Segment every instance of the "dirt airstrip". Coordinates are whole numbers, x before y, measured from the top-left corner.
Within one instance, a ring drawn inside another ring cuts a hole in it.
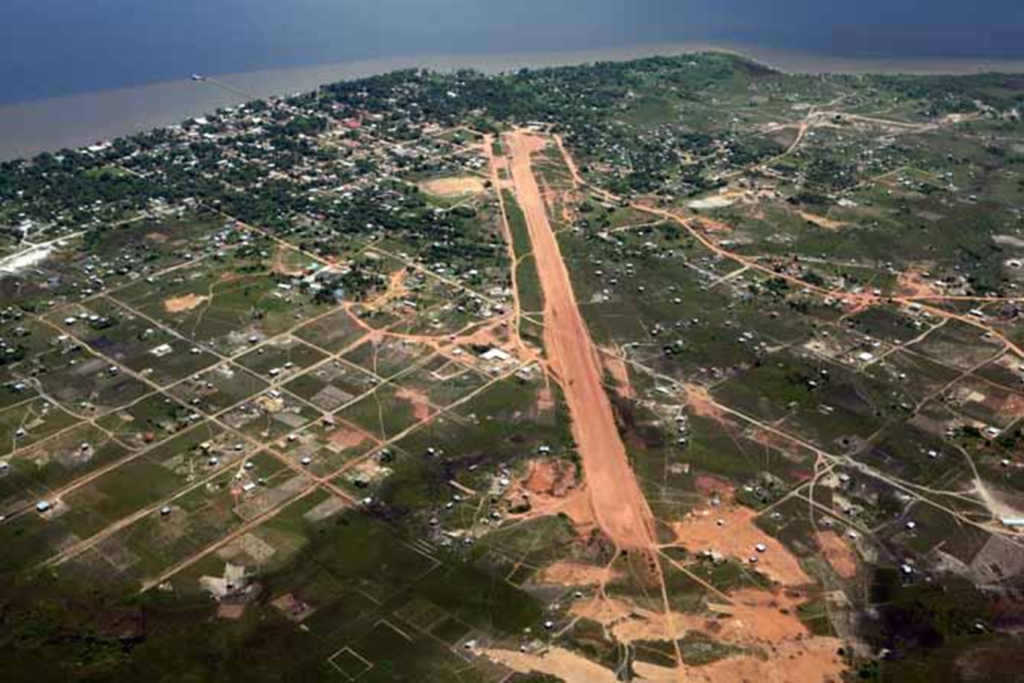
[[[586,482],[597,523],[605,534],[620,548],[630,549],[652,548],[655,539],[653,515],[630,467],[625,448],[618,431],[610,401],[603,387],[600,362],[578,307],[557,239],[550,224],[543,199],[533,173],[531,155],[544,149],[546,142],[540,137],[518,130],[506,136],[512,156],[511,170],[516,196],[525,215],[545,301],[545,347],[549,355],[551,368],[561,381],[572,420],[573,434],[582,458]]]
[[[605,567],[565,560],[543,569],[535,577],[540,583],[597,588],[592,600],[572,605],[573,617],[596,621],[621,642],[651,640],[674,643],[688,632],[698,632],[743,650],[704,666],[689,665],[676,646],[677,668],[635,662],[637,676],[650,681],[706,681],[716,683],[739,681],[839,681],[844,668],[838,639],[813,636],[797,616],[797,607],[806,599],[801,591],[785,592],[811,583],[794,555],[755,525],[756,512],[732,503],[730,482],[707,477],[701,483],[703,492],[721,498],[673,526],[677,538],[666,546],[656,542],[653,515],[631,468],[602,379],[604,369],[620,385],[624,368],[601,361],[578,309],[570,279],[533,172],[531,155],[545,148],[545,138],[520,130],[504,135],[514,191],[526,220],[545,300],[545,346],[550,372],[560,382],[572,421],[573,435],[582,460],[583,482],[577,482],[560,463],[538,459],[509,491],[510,501],[524,496],[532,502],[524,518],[566,511],[577,526],[598,527],[619,549],[642,552],[629,554],[630,577],[635,569],[634,557],[651,558],[652,570],[660,581],[665,611],[660,613],[605,592],[608,584],[624,578],[614,564]],[[745,562],[757,555],[757,569],[781,585],[776,591],[744,590],[718,595],[700,611],[682,613],[670,607],[658,554],[668,546],[681,546],[694,553],[709,549]],[[498,649],[480,650],[481,654],[516,671],[546,673],[571,683],[611,683],[618,680],[615,672],[568,649],[554,646],[527,652]],[[724,420],[703,389],[694,386],[688,395],[690,407]]]

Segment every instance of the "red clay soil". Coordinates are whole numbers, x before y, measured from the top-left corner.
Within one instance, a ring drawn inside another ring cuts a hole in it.
[[[705,496],[709,498],[713,495],[717,495],[723,502],[731,502],[732,500],[735,488],[733,483],[723,477],[707,474],[703,474],[695,477],[694,484],[697,491]]]
[[[687,403],[687,408],[695,415],[707,418],[723,424],[731,422],[730,418],[722,411],[714,401],[706,388],[700,385],[687,383],[682,386]]]
[[[757,557],[757,569],[782,585],[789,587],[803,586],[811,582],[796,558],[783,545],[755,525],[756,512],[741,506],[723,505],[721,507],[691,512],[683,521],[672,524],[677,536],[676,543],[695,553],[709,551],[745,562],[752,557]],[[759,553],[756,549],[760,543],[767,547],[765,552]]]
[[[941,296],[942,292],[923,276],[923,270],[911,268],[899,275],[897,282],[897,290],[900,295],[908,298],[923,297]]]
[[[544,148],[544,139],[522,131],[516,131],[506,136],[512,155],[511,171],[516,195],[525,215],[544,295],[545,344],[554,373],[561,379],[572,422],[572,429],[583,463],[584,473],[598,525],[611,540],[623,549],[653,548],[655,542],[653,515],[630,467],[624,445],[617,429],[611,404],[602,384],[601,366],[588,331],[579,311],[570,280],[556,237],[551,227],[542,197],[532,170],[531,154]]]
[[[833,531],[826,531],[817,533],[817,538],[824,556],[837,575],[845,579],[851,579],[856,576],[857,568],[856,554],[845,539]]]
[[[406,387],[403,387],[395,392],[396,398],[408,402],[412,407],[414,420],[421,421],[430,417],[431,411],[429,400],[425,393],[421,391]]]
[[[573,466],[568,462],[537,459],[530,462],[527,471],[522,478],[514,481],[506,493],[506,500],[513,506],[517,506],[524,500],[528,500],[529,508],[527,512],[514,513],[518,519],[531,519],[556,515],[560,513],[567,515],[581,538],[589,536],[595,525],[594,517],[589,496],[585,486],[577,480]]]
[[[571,463],[560,461],[535,460],[531,462],[523,485],[530,494],[552,496],[561,498],[565,496],[571,488],[575,487],[576,483]]]

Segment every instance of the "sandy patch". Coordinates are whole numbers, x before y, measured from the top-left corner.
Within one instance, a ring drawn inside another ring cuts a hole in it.
[[[32,247],[4,258],[0,260],[0,274],[16,274],[25,269],[31,268],[45,261],[50,255],[53,250],[53,244],[41,245]]]
[[[714,196],[695,200],[686,203],[688,208],[698,210],[708,210],[724,208],[731,206],[735,203],[735,198],[727,196]]]
[[[630,643],[643,640],[671,640],[674,633],[677,638],[692,630],[700,630],[707,631],[705,615],[671,612],[671,625],[665,614],[646,609],[624,599],[607,597],[602,596],[593,600],[572,605],[572,615],[592,620],[600,624],[617,640],[624,643]]]
[[[697,217],[690,220],[694,227],[707,233],[731,233],[735,230],[731,225],[718,221],[713,220],[706,217]]]
[[[535,460],[530,463],[523,485],[528,492],[537,496],[564,497],[570,488],[574,487],[576,483],[572,465],[566,462],[556,461]]]
[[[370,438],[365,434],[359,431],[342,427],[330,434],[328,438],[331,450],[335,452],[341,452],[361,445]]]
[[[810,641],[783,643],[774,649],[767,660],[752,656],[729,658],[698,667],[687,667],[683,670],[672,670],[641,662],[635,663],[635,672],[645,681],[665,681],[695,683],[744,683],[748,682],[767,683],[839,683],[845,670],[843,659],[836,653],[842,642],[831,638],[817,638]]]
[[[715,475],[703,474],[697,476],[694,481],[694,485],[697,491],[707,497],[717,495],[723,502],[731,502],[735,489],[734,485],[727,479]]]
[[[275,250],[274,256],[271,265],[271,272],[287,276],[303,275],[305,271],[302,266],[289,265],[289,259],[294,256],[294,252],[289,248],[282,244],[278,244]]]
[[[511,513],[521,519],[531,519],[564,513],[568,516],[581,536],[587,536],[594,527],[594,515],[586,488],[577,478],[575,468],[571,463],[555,460],[534,460],[529,463],[527,471],[523,477],[513,481],[505,495]],[[515,512],[524,507],[525,511]]]
[[[509,352],[508,346],[511,340],[507,328],[502,325],[503,321],[499,319],[496,323],[477,328],[468,334],[461,334],[451,338],[452,345],[462,347],[475,346],[499,348]],[[467,351],[463,348],[463,352]]]
[[[846,223],[829,219],[823,216],[801,211],[796,212],[806,221],[818,227],[828,230],[838,230],[844,227]]]
[[[405,282],[407,275],[407,270],[403,268],[390,273],[387,289],[377,297],[365,304],[366,310],[377,310],[397,298],[404,296],[407,292]]]
[[[693,552],[711,551],[717,554],[732,557],[742,562],[748,562],[750,558],[757,557],[756,569],[784,586],[802,586],[812,582],[801,568],[795,556],[776,540],[755,525],[755,511],[739,506],[724,506],[719,508],[689,513],[683,521],[673,524],[678,544]],[[760,543],[767,547],[765,552],[757,552],[756,548]]]
[[[1024,414],[1024,397],[1019,394],[1008,392],[1002,396],[992,397],[985,402],[985,407],[994,412],[1001,417],[1006,418],[1005,423],[1007,426]]]
[[[471,194],[477,194],[483,192],[485,188],[484,181],[480,178],[473,176],[460,176],[462,177],[440,178],[420,183],[420,188],[426,192],[441,197],[456,197]]]
[[[353,482],[360,480],[371,484],[380,481],[390,475],[393,470],[382,463],[376,458],[370,458],[362,461],[347,473],[347,478]]]
[[[788,149],[796,142],[800,135],[800,127],[789,124],[772,123],[765,127],[765,133],[769,135],[771,139],[784,148]]]
[[[973,481],[977,491],[982,501],[993,517],[1002,519],[1011,518],[1018,519],[1024,516],[1018,509],[1004,500],[999,491],[992,488],[983,479],[977,478]]]
[[[217,617],[221,619],[230,620],[239,620],[244,614],[246,607],[246,603],[219,603],[217,610]]]
[[[855,578],[857,567],[856,555],[854,551],[843,538],[833,531],[827,531],[817,533],[817,538],[825,558],[833,569],[841,578],[850,579]]]
[[[724,425],[732,425],[732,421],[729,416],[722,411],[714,401],[707,389],[700,385],[687,383],[683,385],[682,390],[685,397],[688,410],[694,415],[705,418],[711,419]]]
[[[897,281],[897,290],[900,295],[911,298],[940,296],[944,293],[923,275],[925,270],[917,268],[912,268],[900,274]]]
[[[543,387],[538,391],[537,398],[537,409],[543,412],[552,411],[555,407],[555,402],[553,394],[549,387]]]
[[[709,622],[710,628],[707,632],[720,640],[734,644],[751,644],[755,643],[776,644],[785,641],[805,638],[809,633],[795,611],[803,599],[780,592],[775,593],[753,589],[745,589],[730,594],[731,604],[709,604],[708,609],[719,617],[713,622]]]
[[[675,631],[674,637],[681,638],[689,631],[699,631],[725,643],[753,648],[765,654],[767,658],[747,654],[731,657],[706,665],[669,668],[635,662],[636,673],[645,681],[702,681],[710,683],[729,683],[751,681],[778,683],[805,682],[823,683],[840,680],[846,666],[837,652],[842,645],[839,639],[811,636],[796,615],[797,599],[756,590],[743,590],[732,595],[735,605],[710,605],[710,612],[705,614],[672,612],[668,620],[663,614],[644,609],[623,600],[613,599],[596,600],[573,608],[573,615],[594,620],[601,624],[618,640],[625,643],[647,640],[670,640],[669,623]],[[613,672],[575,653],[559,648],[552,648],[540,653],[523,653],[487,649],[483,654],[521,673],[538,672],[560,677],[567,682],[614,681]]]
[[[426,420],[431,414],[431,410],[429,400],[424,392],[406,387],[402,387],[395,392],[396,398],[406,401],[412,405],[414,418],[418,421]]]
[[[795,612],[802,599],[784,594],[751,589],[745,589],[729,595],[731,604],[709,604],[707,612],[670,612],[670,620],[662,613],[643,608],[625,599],[602,597],[572,606],[573,615],[593,620],[601,624],[619,641],[628,643],[640,640],[669,640],[684,637],[688,632],[698,631],[723,642],[735,645],[772,645],[787,641],[807,638],[810,634]]]
[[[613,672],[571,651],[553,646],[540,654],[524,653],[508,650],[484,649],[479,652],[495,662],[502,664],[515,671],[522,673],[536,672],[553,676],[567,683],[620,683]]]
[[[598,566],[566,561],[553,564],[540,571],[533,580],[538,583],[572,587],[601,585],[615,576],[607,568]]]
[[[184,296],[166,299],[163,303],[164,310],[169,313],[179,313],[191,311],[207,301],[210,297],[203,295],[190,294]]]

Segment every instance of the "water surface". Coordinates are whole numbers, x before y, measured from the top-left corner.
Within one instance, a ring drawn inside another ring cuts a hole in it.
[[[253,97],[310,89],[317,84],[410,66],[471,66],[488,70],[676,53],[715,45],[740,51],[789,71],[971,72],[981,70],[1021,71],[1024,54],[1024,1],[994,0],[971,4],[941,0],[867,0],[843,3],[816,0],[357,0],[1,0],[0,5],[0,160],[85,144],[172,123],[247,99],[237,91],[187,80],[190,74],[224,75],[217,79]]]

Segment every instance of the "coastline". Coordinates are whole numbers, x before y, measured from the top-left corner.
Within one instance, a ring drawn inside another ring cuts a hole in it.
[[[212,75],[210,81],[196,82],[187,79],[0,106],[0,161],[28,157],[42,152],[83,146],[164,126],[253,99],[307,91],[327,83],[370,76],[404,68],[429,68],[442,71],[470,67],[487,73],[604,61],[621,61],[658,55],[676,55],[701,51],[729,52],[741,55],[788,73],[810,73],[968,74],[986,71],[1024,72],[1024,60],[920,59],[847,58],[743,45],[688,42],[566,52],[527,53],[409,57],[369,60],[236,74]]]

